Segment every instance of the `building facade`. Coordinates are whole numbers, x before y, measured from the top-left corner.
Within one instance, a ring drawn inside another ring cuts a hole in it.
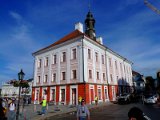
[[[85,32],[83,32],[83,26],[80,22],[75,25],[75,30],[56,42],[44,48],[39,50],[33,54],[35,59],[34,70],[34,81],[32,91],[32,101],[40,101],[44,98],[57,104],[67,104],[74,105],[78,104],[78,99],[80,96],[85,99],[86,103],[90,104],[94,103],[94,97],[98,95],[99,102],[112,101],[116,100],[116,95],[123,92],[129,92],[132,85],[133,85],[132,80],[132,67],[131,69],[132,62],[121,56],[107,47],[103,45],[103,39],[100,37],[96,37],[94,25],[95,21],[91,12],[88,12],[85,22]]]
[[[18,87],[14,87],[13,84],[6,83],[2,85],[1,97],[12,98],[17,98],[19,94],[19,90]],[[32,89],[33,79],[29,79],[28,81],[27,79],[29,86],[30,87],[26,89],[26,88],[21,89],[20,96],[25,96],[23,95],[30,97],[31,97]]]

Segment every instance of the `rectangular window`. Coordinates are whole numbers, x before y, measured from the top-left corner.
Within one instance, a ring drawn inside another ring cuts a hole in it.
[[[115,65],[116,71],[118,67],[117,66],[117,61],[115,61]]]
[[[97,80],[99,80],[99,72],[97,72]]]
[[[61,102],[64,102],[65,100],[65,89],[61,89]]]
[[[105,73],[103,73],[103,80],[105,81],[106,80],[105,75]]]
[[[110,78],[111,82],[113,81],[112,74],[110,74]]]
[[[72,49],[73,59],[76,59],[76,49]]]
[[[52,89],[51,92],[51,101],[55,101],[55,89]]]
[[[38,76],[37,83],[40,83],[40,76]]]
[[[48,75],[45,75],[44,82],[45,84],[48,80]]]
[[[98,89],[98,99],[101,100],[101,89]]]
[[[41,68],[42,63],[42,59],[38,59],[38,68]]]
[[[104,91],[105,95],[105,99],[107,99],[108,98],[107,93],[107,89],[103,89],[106,91]]]
[[[102,55],[102,64],[104,64],[104,55]]]
[[[54,63],[52,64],[56,64],[56,61],[57,57],[58,56],[54,55]]]
[[[92,70],[89,70],[89,77],[91,80],[92,76]]]
[[[91,51],[92,50],[88,49],[88,59],[91,59]]]
[[[96,62],[98,62],[98,53],[96,51],[95,54]]]
[[[62,55],[62,62],[66,62],[66,52],[63,52]]]
[[[56,80],[56,74],[55,72],[52,76],[52,82],[55,82]]]
[[[112,66],[112,62],[110,57],[109,59],[109,64],[110,68]]]
[[[76,71],[77,70],[72,70],[72,74],[74,80],[75,79],[77,78]]]
[[[48,61],[48,57],[46,57],[45,60],[45,66],[47,67],[49,65]]]
[[[65,72],[62,72],[62,80],[65,80],[66,75]]]

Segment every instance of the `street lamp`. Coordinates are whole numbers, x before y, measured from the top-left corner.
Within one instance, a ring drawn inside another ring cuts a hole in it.
[[[21,82],[23,79],[25,74],[24,73],[22,69],[21,70],[18,74],[19,82],[19,91],[18,102],[16,116],[16,120],[18,120],[19,114],[19,108],[20,98],[21,86]]]

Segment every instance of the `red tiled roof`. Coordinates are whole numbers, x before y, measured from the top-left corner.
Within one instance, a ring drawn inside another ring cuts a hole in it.
[[[35,52],[33,54],[37,53],[46,49],[50,48],[54,46],[65,42],[72,39],[77,37],[81,35],[83,35],[85,34],[79,31],[80,30],[76,30],[72,32],[59,40],[54,43],[50,45]]]

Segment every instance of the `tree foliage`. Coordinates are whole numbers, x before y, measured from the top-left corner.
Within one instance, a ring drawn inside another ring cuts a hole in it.
[[[12,80],[8,82],[8,84],[12,84],[14,87],[18,87],[21,86],[23,88],[28,88],[29,86],[28,81],[26,80],[19,81],[17,80]]]

